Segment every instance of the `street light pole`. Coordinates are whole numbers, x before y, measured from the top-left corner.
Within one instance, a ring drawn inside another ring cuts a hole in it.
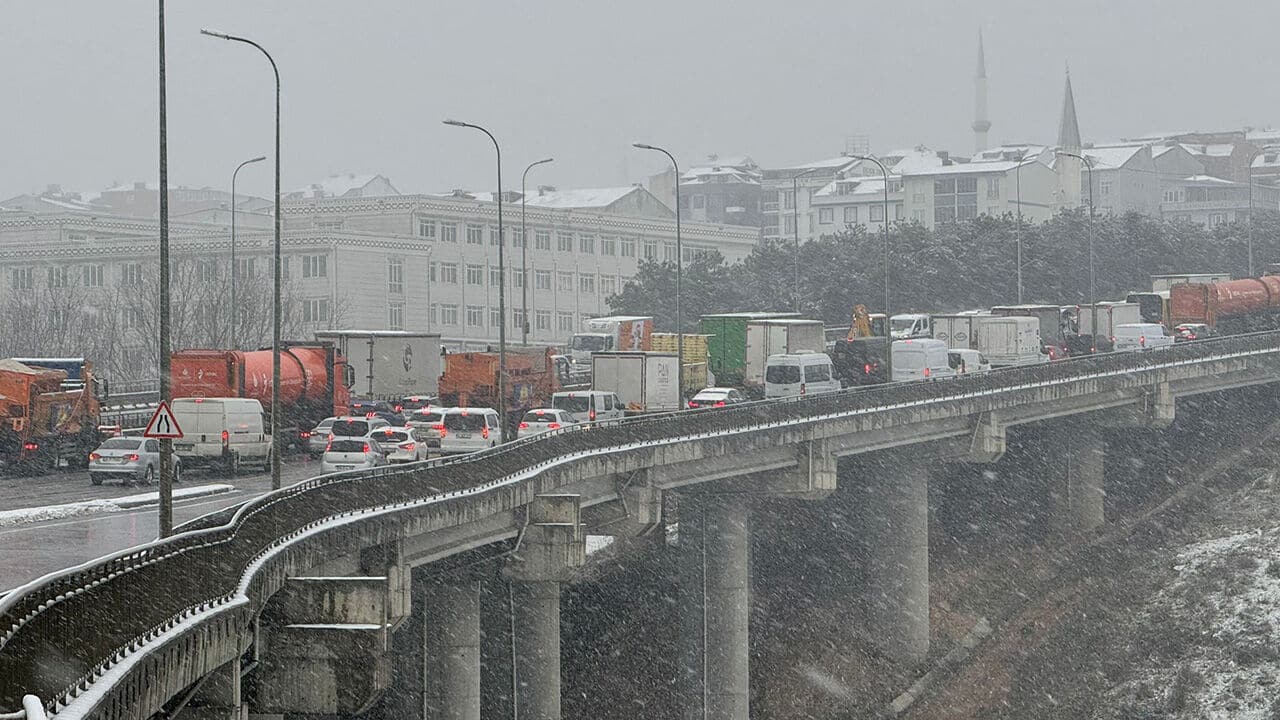
[[[278,68],[272,56],[259,44],[249,39],[201,28],[202,34],[231,41],[247,44],[259,50],[268,60],[272,68],[275,80],[275,170],[274,193],[274,253],[272,361],[271,412],[270,420],[272,440],[271,463],[271,484],[273,490],[281,488],[281,452],[280,420],[281,411],[279,393],[281,366],[281,326],[282,312],[281,279],[281,176],[280,108],[281,86]]]
[[[795,312],[800,313],[799,266],[798,261],[800,250],[798,223],[798,179],[817,170],[817,168],[810,168],[792,176],[793,191],[792,195],[793,215],[793,235],[794,239],[793,258],[793,303]]]
[[[1090,346],[1092,351],[1096,351],[1095,340],[1097,333],[1097,311],[1095,291],[1094,230],[1094,214],[1095,210],[1092,171],[1092,162],[1089,157],[1069,152],[1059,150],[1056,154],[1077,158],[1083,162],[1087,171],[1087,180],[1089,188],[1088,243],[1089,299],[1091,310]]]
[[[165,42],[165,0],[158,0],[159,17],[158,36],[159,57],[158,68],[159,90],[159,272],[159,378],[161,402],[167,404],[172,402],[171,376],[169,221],[167,183],[167,116]],[[172,439],[160,439],[160,480],[158,510],[158,534],[162,539],[173,533],[173,448]]]
[[[231,346],[233,350],[239,350],[238,333],[238,314],[237,281],[238,269],[236,263],[236,250],[237,246],[236,227],[236,187],[238,172],[246,165],[265,160],[265,156],[259,156],[240,163],[233,173],[231,188],[231,282],[230,296],[232,309]]]
[[[889,213],[889,176],[887,170],[881,161],[871,156],[850,155],[854,159],[870,161],[876,164],[882,173],[884,184],[883,210],[884,214],[883,220],[884,228],[883,261],[884,303],[886,321],[886,327],[888,327],[891,314],[890,305],[890,264]]]
[[[493,134],[481,126],[447,118],[444,123],[451,126],[469,128],[482,132],[490,139],[495,149],[497,168],[497,197],[499,285],[499,375],[497,384],[498,394],[498,412],[502,426],[502,440],[506,442],[508,421],[507,414],[506,383],[506,350],[505,273],[505,239],[503,229],[503,208],[501,166],[501,153],[499,145]]]
[[[1020,172],[1026,156],[1026,151],[1019,153],[1018,162],[1015,171],[1016,199],[1016,218],[1015,233],[1017,272],[1017,304],[1023,304],[1023,252],[1021,231],[1022,227],[1022,214],[1020,188]]]
[[[682,267],[683,261],[681,231],[681,219],[679,195],[680,187],[680,171],[677,161],[670,152],[660,147],[644,143],[634,143],[632,147],[659,152],[667,156],[673,166],[675,195],[676,247],[676,278],[675,301],[678,363],[677,364],[677,383],[681,397],[681,404],[682,408],[685,388],[683,383],[685,358],[683,352],[683,330],[681,304]]]
[[[552,162],[554,158],[546,158],[529,164],[522,173],[521,190],[521,228],[522,250],[521,258],[522,272],[521,300],[522,304],[522,335],[521,339],[522,345],[527,346],[528,342],[529,321],[527,300],[529,279],[528,274],[527,251],[526,206],[526,182],[529,171],[535,166]]]

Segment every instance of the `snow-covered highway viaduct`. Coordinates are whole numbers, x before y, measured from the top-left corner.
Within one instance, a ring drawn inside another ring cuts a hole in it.
[[[314,478],[185,525],[177,535],[35,580],[0,599],[0,712],[23,716],[24,696],[33,696],[50,717],[117,719],[175,715],[232,718],[249,715],[348,716],[360,714],[397,687],[392,680],[392,636],[411,614],[421,614],[421,663],[414,668],[415,717],[477,720],[481,703],[480,576],[498,573],[510,581],[515,699],[521,719],[560,717],[560,586],[585,558],[585,535],[644,535],[677,521],[682,625],[651,630],[680,635],[688,717],[748,718],[752,504],[763,498],[819,499],[846,483],[865,485],[866,511],[866,632],[888,656],[910,665],[929,651],[927,486],[931,472],[947,463],[992,463],[1004,454],[1008,427],[1031,423],[1072,423],[1047,490],[1053,521],[1066,535],[1102,524],[1104,433],[1114,427],[1159,427],[1172,421],[1178,398],[1280,381],[1280,332],[1189,343],[1158,352],[1114,354],[949,381],[897,385],[635,419],[517,441],[484,453],[415,465]],[[877,462],[839,463],[858,455]]]

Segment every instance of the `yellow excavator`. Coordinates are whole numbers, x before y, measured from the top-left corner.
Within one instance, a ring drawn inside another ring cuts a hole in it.
[[[854,306],[851,325],[845,340],[852,341],[858,338],[873,337],[871,317],[864,304],[858,304]]]
[[[857,304],[854,308],[850,327],[845,339],[836,342],[830,353],[836,373],[845,387],[887,382],[888,355],[888,341],[886,335],[886,317],[882,314],[870,314],[864,304]]]

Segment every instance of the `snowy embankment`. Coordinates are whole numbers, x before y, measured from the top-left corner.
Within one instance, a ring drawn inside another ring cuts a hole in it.
[[[157,504],[159,500],[158,492],[150,492],[120,497],[98,499],[38,507],[23,508],[10,510],[0,510],[0,527],[60,519],[92,513],[116,511]],[[226,484],[211,484],[175,489],[173,493],[173,500],[189,499],[234,491],[236,487]]]

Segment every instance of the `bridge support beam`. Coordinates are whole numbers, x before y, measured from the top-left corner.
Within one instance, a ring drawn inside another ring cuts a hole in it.
[[[423,720],[480,720],[480,614],[479,581],[474,579],[441,579],[430,581],[425,592],[423,631]]]
[[[560,583],[566,581],[571,570],[582,565],[585,560],[585,536],[582,530],[580,503],[578,495],[541,495],[529,505],[528,525],[523,532],[520,548],[503,571],[510,582],[513,602],[515,695],[516,715],[524,720],[559,720],[561,715],[560,624]]]
[[[929,468],[922,463],[897,456],[889,456],[874,478],[865,483],[862,525],[867,553],[865,598],[868,635],[872,642],[893,660],[907,664],[915,664],[924,661],[929,649],[928,495]]]
[[[192,694],[187,706],[181,710],[181,716],[187,720],[241,720],[248,717],[247,708],[242,701],[241,668],[240,658],[236,658],[232,661],[224,664],[209,674]]]
[[[682,635],[685,642],[682,655],[682,672],[685,700],[685,717],[690,719],[745,720],[749,717],[749,632],[751,565],[749,500],[741,496],[708,496],[695,499],[685,496],[681,501],[679,534],[680,548]]]
[[[1104,475],[1105,441],[1096,426],[1082,422],[1069,424],[1069,431],[1058,436],[1060,441],[1054,441],[1048,488],[1051,526],[1056,533],[1066,536],[1074,536],[1094,530],[1104,523]]]

